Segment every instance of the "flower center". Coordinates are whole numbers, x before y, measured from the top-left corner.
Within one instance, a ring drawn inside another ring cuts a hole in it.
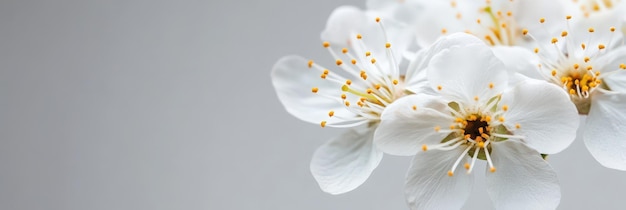
[[[485,138],[489,138],[489,124],[485,120],[481,118],[481,120],[467,120],[466,122],[467,124],[463,130],[463,134],[469,135],[470,139],[477,139],[478,137]]]

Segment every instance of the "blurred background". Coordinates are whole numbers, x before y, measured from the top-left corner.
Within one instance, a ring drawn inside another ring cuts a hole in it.
[[[332,196],[321,192],[309,171],[309,161],[315,149],[340,131],[302,122],[286,113],[274,93],[269,74],[273,63],[284,55],[299,54],[317,61],[333,62],[320,44],[319,36],[328,16],[335,7],[348,4],[364,8],[364,0],[329,0],[319,1],[285,0],[251,1],[141,0],[119,1],[67,0],[45,1],[2,0],[0,4],[0,210],[153,210],[186,209],[406,209],[403,192],[404,174],[410,158],[387,156],[369,180],[360,188],[344,195]],[[586,151],[582,142],[576,142],[568,151],[549,157],[561,180],[563,194],[560,209],[622,209],[626,204],[626,173],[609,170],[598,165]],[[491,209],[491,204],[480,177],[465,209]]]

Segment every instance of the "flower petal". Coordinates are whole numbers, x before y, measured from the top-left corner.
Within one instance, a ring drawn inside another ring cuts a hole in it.
[[[473,185],[473,173],[467,174],[462,166],[457,167],[453,176],[449,176],[448,173],[459,156],[464,155],[466,160],[461,162],[464,163],[469,159],[466,154],[462,154],[465,148],[459,147],[451,151],[431,150],[424,152],[420,152],[416,154],[407,173],[407,179],[405,185],[405,196],[411,209],[417,210],[426,209],[460,209],[463,205],[469,196]]]
[[[355,120],[356,115],[346,109],[340,99],[341,93],[341,84],[319,78],[320,72],[315,69],[307,68],[308,61],[301,57],[297,56],[287,56],[280,59],[274,66],[271,75],[273,84],[279,99],[288,112],[301,120],[318,124],[322,121],[328,121],[329,125],[338,122],[346,120]],[[342,118],[328,116],[329,111],[334,111],[334,115],[341,116]],[[323,95],[338,98],[335,100],[322,96]],[[318,89],[317,93],[311,92],[314,87]]]
[[[593,157],[604,166],[609,168],[621,170],[626,170],[626,131],[623,126],[626,125],[626,93],[601,93],[592,95],[592,105],[588,116],[586,122],[583,138],[586,145]]]
[[[526,210],[527,209],[539,210],[544,209],[556,209],[560,201],[561,195],[557,175],[550,165],[545,161],[537,151],[533,150],[520,142],[512,141],[497,142],[493,144],[491,156],[496,172],[486,172],[486,180],[487,190],[496,209]]]
[[[386,108],[381,117],[381,122],[374,137],[375,144],[384,152],[395,155],[414,155],[417,151],[421,150],[423,144],[439,144],[450,132],[436,132],[435,127],[447,128],[454,121],[445,117],[446,104],[438,97],[424,94],[406,96],[396,101]]]
[[[539,57],[534,53],[522,47],[496,46],[492,47],[495,55],[505,64],[506,68],[510,75],[514,73],[519,73],[530,78],[543,80],[547,79],[541,74],[537,64],[541,63],[540,62]],[[513,79],[513,77],[509,75],[509,79]],[[516,83],[520,81],[516,81]]]
[[[429,47],[419,51],[409,64],[405,80],[406,88],[414,93],[421,92],[422,87],[426,85],[426,70],[432,58],[439,53],[446,49],[464,47],[474,45],[480,45],[484,44],[482,41],[474,36],[463,33],[456,33],[442,37]]]
[[[431,83],[431,87],[435,90],[441,89],[439,92],[443,95],[467,104],[474,103],[475,97],[478,97],[480,103],[483,104],[497,94],[501,93],[507,86],[508,76],[504,64],[495,56],[490,48],[485,44],[477,44],[463,47],[453,47],[444,49],[438,54],[432,57],[428,71],[428,79]]]
[[[378,166],[384,154],[373,145],[373,136],[375,129],[370,129],[360,132],[353,129],[331,140],[317,149],[311,162],[310,169],[322,190],[331,194],[341,194],[352,190],[356,188],[366,181],[372,172]]]
[[[571,144],[575,138],[579,120],[577,109],[570,100],[568,95],[561,89],[554,85],[543,81],[531,80],[527,80],[504,92],[500,103],[500,107],[507,105],[509,110],[504,113],[504,124],[514,135],[526,137],[522,141],[532,148],[543,154],[553,154],[561,151]]]

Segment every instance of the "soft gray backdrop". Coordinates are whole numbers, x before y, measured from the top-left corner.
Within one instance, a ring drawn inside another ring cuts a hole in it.
[[[309,161],[314,149],[339,131],[301,122],[287,114],[279,103],[271,86],[269,74],[272,65],[280,56],[297,53],[321,61],[331,59],[320,46],[319,34],[333,8],[346,3],[363,7],[364,3],[358,0],[324,1],[286,0],[251,1],[117,1],[69,0],[50,1],[4,0],[0,2],[0,210],[133,210],[172,209],[406,209],[402,192],[403,178],[410,159],[398,157],[386,157],[368,182],[358,189],[345,195],[331,196],[320,191],[308,170]],[[625,205],[626,173],[608,170],[597,165],[586,152],[581,142],[577,142],[571,149],[550,159],[561,177],[563,194],[561,209],[621,209]],[[476,188],[465,209],[483,209],[492,207],[479,178]]]

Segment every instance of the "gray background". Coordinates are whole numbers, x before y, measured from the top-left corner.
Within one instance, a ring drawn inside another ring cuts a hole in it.
[[[353,192],[338,196],[328,195],[320,191],[307,167],[314,149],[339,131],[301,122],[286,113],[275,96],[269,77],[271,66],[280,56],[297,53],[321,61],[331,59],[320,46],[319,34],[333,8],[346,3],[363,7],[364,3],[358,0],[334,1],[275,0],[261,1],[88,1],[84,0],[36,1],[2,0],[0,4],[0,210],[45,209],[49,210],[174,209],[406,209],[402,192],[403,178],[410,159],[399,157],[386,157],[368,182]],[[586,153],[581,141],[567,151],[550,158],[561,178],[563,194],[561,209],[619,209],[626,205],[625,173],[602,168]],[[483,209],[492,207],[479,178],[466,209]]]

